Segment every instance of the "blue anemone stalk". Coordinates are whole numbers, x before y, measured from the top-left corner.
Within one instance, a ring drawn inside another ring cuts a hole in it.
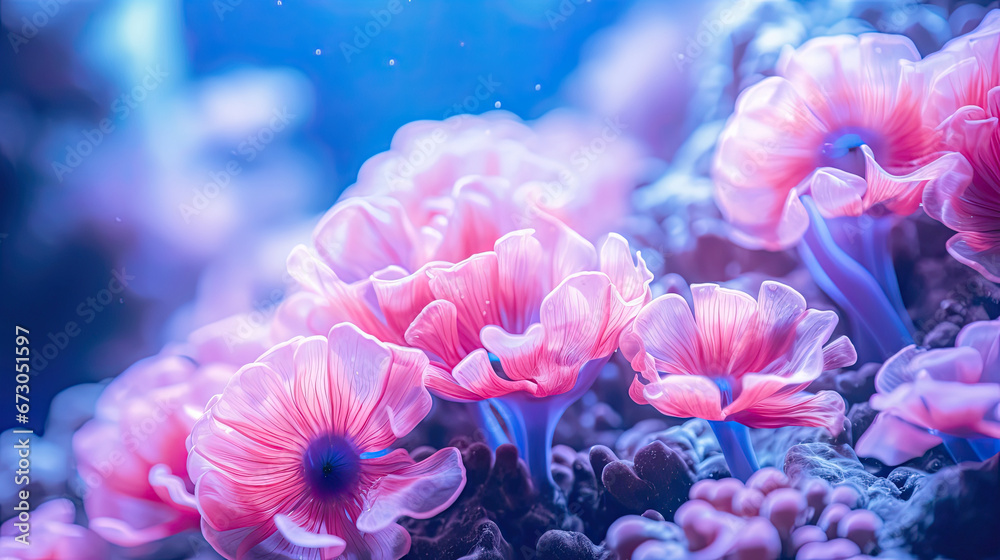
[[[749,430],[745,425],[732,421],[710,421],[709,423],[712,428],[721,447],[728,467],[732,476],[744,482],[748,480],[751,475],[759,469],[758,463],[749,436]]]
[[[732,476],[744,482],[755,472],[760,469],[749,436],[749,431],[747,427],[734,421],[709,421],[722,450]],[[721,398],[721,407],[724,408],[732,403],[733,397],[732,386],[728,379],[719,378],[714,380],[719,387]]]
[[[582,367],[576,383],[572,389],[566,393],[539,398],[523,393],[514,393],[497,399],[509,414],[510,427],[520,455],[527,465],[535,489],[543,499],[550,500],[555,496],[556,486],[551,474],[552,452],[552,444],[556,425],[566,409],[589,389],[608,360],[610,357],[590,361]]]
[[[809,196],[802,196],[802,201],[809,215],[810,224],[799,247],[804,262],[818,284],[849,316],[854,324],[862,326],[869,336],[858,339],[873,341],[880,362],[893,355],[902,348],[913,343],[908,320],[904,320],[879,283],[868,270],[836,244],[824,219]],[[877,261],[873,255],[873,262],[880,262],[887,283],[889,273],[884,270],[892,262]],[[898,293],[898,285],[894,293]]]
[[[493,449],[510,441],[502,426],[498,420],[492,400],[483,400],[475,403],[478,419],[488,445]]]

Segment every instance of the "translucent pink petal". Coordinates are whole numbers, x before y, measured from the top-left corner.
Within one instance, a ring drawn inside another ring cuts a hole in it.
[[[948,251],[955,259],[971,267],[990,280],[996,282],[1000,282],[1000,231],[984,233],[960,233],[950,239],[947,244]]]
[[[640,311],[630,332],[629,339],[634,340],[635,350],[626,353],[636,371],[644,371],[646,352],[655,360],[656,369],[668,373],[696,373],[701,369],[697,343],[697,327],[689,305],[682,297],[676,294],[668,294],[657,298]],[[628,345],[623,343],[623,352]]]
[[[890,414],[878,414],[869,428],[862,434],[857,443],[856,448],[858,455],[865,457],[871,457],[890,465],[896,465],[921,456],[927,451],[942,443],[941,437],[930,434],[927,430],[912,425]]]
[[[496,242],[495,249],[497,256],[499,280],[499,302],[505,320],[502,326],[512,332],[519,333],[524,332],[532,322],[537,320],[537,311],[546,292],[552,288],[551,279],[540,273],[545,265],[545,254],[542,245],[530,230],[522,230],[504,236]]]
[[[729,419],[751,427],[762,428],[775,428],[787,426],[805,426],[825,428],[832,436],[841,432],[843,428],[845,408],[844,400],[838,393],[831,391],[822,391],[814,395],[804,392],[776,394],[758,401],[750,408],[736,411],[728,415]]]
[[[478,349],[469,354],[452,370],[451,377],[458,386],[464,391],[475,395],[475,400],[489,399],[520,391],[528,392],[534,395],[538,393],[537,372],[528,379],[519,379],[509,380],[498,376],[491,364],[487,352],[483,349]],[[448,396],[447,392],[444,396]]]
[[[312,533],[299,526],[286,515],[279,514],[274,516],[274,524],[282,536],[292,545],[304,548],[319,549],[331,556],[338,556],[346,550],[346,541],[334,535]]]
[[[871,407],[886,412],[916,426],[939,431],[958,437],[983,437],[1000,438],[1000,420],[997,416],[1000,405],[1000,385],[989,383],[967,384],[922,378],[898,388],[890,393],[877,393],[870,399]]]
[[[429,270],[431,276],[430,287],[437,299],[443,299],[455,305],[457,316],[459,339],[464,347],[469,349],[478,347],[479,334],[482,328],[489,324],[501,324],[499,278],[497,255],[491,252],[478,254],[447,269],[438,268]]]
[[[841,336],[823,348],[823,371],[828,371],[851,366],[855,364],[858,358],[856,350],[852,342],[845,336]]]
[[[381,459],[365,460],[364,468],[374,468],[380,478],[365,497],[366,501],[356,522],[360,531],[373,532],[381,530],[393,523],[402,515],[418,519],[425,519],[435,516],[453,503],[464,487],[466,479],[465,470],[460,453],[455,447],[440,450],[422,461],[402,468],[395,468],[387,473],[378,468]]]
[[[459,338],[456,307],[454,303],[444,300],[435,300],[426,306],[412,322],[405,335],[407,343],[414,347],[425,350],[444,362],[449,367],[453,367],[458,364],[467,353]]]
[[[745,352],[757,353],[759,341],[753,339],[752,335],[756,320],[757,304],[753,297],[743,292],[727,289],[711,284],[691,285],[695,320],[697,325],[701,372],[714,372],[722,376],[734,370],[733,366],[741,360]]]
[[[380,277],[379,272],[373,276],[371,281],[381,312],[386,324],[393,332],[401,334],[405,333],[415,319],[420,313],[434,298],[429,285],[430,279],[426,272],[426,268],[438,265],[438,263],[430,263],[416,272],[399,278]]]
[[[334,206],[323,218],[314,230],[313,241],[318,253],[340,279],[348,283],[365,279],[375,271],[394,265],[413,270],[426,259],[426,255],[421,254],[422,246],[414,241],[417,237],[404,208],[397,200],[389,197],[369,197],[348,199]],[[356,247],[366,247],[362,252]]]
[[[679,375],[665,375],[658,382],[645,385],[643,392],[644,399],[664,415],[682,418],[700,418],[708,420],[725,420],[721,405],[721,394],[717,385],[710,379],[702,376],[677,374]]]
[[[982,321],[971,323],[962,328],[956,340],[956,346],[969,347],[974,349],[982,356],[983,370],[981,381],[985,382],[1000,383],[1000,320]]]

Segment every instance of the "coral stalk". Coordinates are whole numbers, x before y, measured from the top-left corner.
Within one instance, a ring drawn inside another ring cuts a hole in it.
[[[803,196],[802,201],[809,214],[810,224],[799,247],[803,260],[819,286],[842,308],[848,313],[855,325],[863,328],[871,338],[879,359],[883,360],[913,342],[911,332],[894,305],[870,272],[836,244],[826,222],[809,196]]]
[[[709,421],[711,426],[722,449],[731,475],[745,483],[753,473],[757,471],[759,467],[749,436],[749,431],[746,426],[732,421]]]

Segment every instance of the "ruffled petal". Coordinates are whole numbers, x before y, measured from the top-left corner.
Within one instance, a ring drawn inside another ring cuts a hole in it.
[[[551,285],[546,286],[549,280],[538,272],[543,269],[545,257],[542,245],[530,230],[521,230],[504,236],[496,242],[495,249],[498,263],[499,283],[498,292],[503,320],[502,326],[510,332],[521,333],[538,319],[537,315],[539,307],[547,289],[551,289]]]
[[[376,483],[366,495],[364,504],[356,521],[358,529],[364,532],[373,532],[382,530],[402,516],[420,519],[433,517],[451,505],[458,497],[465,485],[466,475],[460,452],[455,448],[447,448],[438,451],[423,461],[383,473],[378,467],[379,459],[364,460],[362,465],[364,469],[374,468],[379,476]]]
[[[727,374],[734,371],[734,367],[739,367],[746,353],[757,354],[760,350],[759,341],[752,339],[753,330],[756,326],[757,303],[752,296],[740,291],[723,288],[713,284],[699,284],[691,286],[695,319],[697,326],[700,355],[701,373],[712,374]]]
[[[871,426],[861,435],[856,446],[856,451],[859,456],[875,458],[884,463],[893,466],[921,456],[932,448],[942,443],[942,438],[931,434],[927,430],[912,425],[890,414],[883,413],[877,415]]]
[[[371,280],[381,313],[386,324],[401,340],[414,320],[429,303],[435,299],[429,285],[430,279],[426,272],[429,267],[437,266],[441,263],[430,263],[415,273],[398,278],[380,277],[379,273],[374,274]]]
[[[948,251],[955,259],[974,269],[988,279],[994,282],[1000,282],[1000,231],[982,233],[960,233],[950,239],[947,244]]]
[[[915,381],[899,387],[890,393],[875,393],[869,402],[873,408],[889,413],[916,426],[937,431],[958,437],[981,437],[1000,438],[1000,385],[989,383],[966,384],[957,382],[939,381],[928,378],[920,378]]]
[[[724,420],[721,404],[721,394],[717,385],[711,380],[701,375],[665,375],[659,381],[645,385],[643,389],[643,398],[663,414],[680,418],[701,418],[707,420]]]
[[[845,405],[843,397],[832,391],[821,391],[815,394],[805,392],[776,394],[754,402],[750,407],[739,409],[735,401],[732,406],[734,412],[727,415],[727,419],[736,421],[747,426],[757,428],[777,428],[787,426],[805,426],[825,428],[832,436],[842,432],[845,415]]]
[[[538,387],[537,374],[530,379],[518,379],[510,380],[499,376],[494,369],[487,352],[483,349],[478,349],[466,356],[451,372],[452,379],[463,390],[476,396],[475,400],[487,399],[502,396],[513,392],[524,391],[534,395],[538,393]],[[452,389],[450,394],[455,394]]]
[[[656,298],[640,311],[628,336],[624,336],[622,347],[633,368],[639,372],[648,371],[646,362],[647,352],[655,361],[655,369],[667,373],[699,373],[701,364],[698,352],[698,335],[697,326],[688,303],[678,294],[668,294]]]
[[[282,536],[292,545],[299,547],[311,549],[321,549],[325,553],[332,557],[338,556],[345,551],[347,543],[344,539],[334,535],[313,533],[299,526],[286,515],[279,514],[274,516],[274,524]]]
[[[449,300],[456,308],[459,339],[464,347],[468,349],[479,347],[479,335],[482,328],[489,324],[501,324],[498,260],[494,252],[475,255],[449,268],[433,268],[428,271],[431,277],[430,287],[437,299]]]
[[[956,340],[956,346],[969,347],[974,349],[982,356],[983,370],[980,382],[1000,383],[1000,320],[992,321],[978,321],[965,326],[960,332]]]
[[[422,254],[420,244],[415,242],[417,235],[401,203],[390,197],[373,196],[362,198],[349,198],[335,205],[322,219],[313,233],[313,241],[317,251],[337,276],[347,283],[363,280],[376,271],[395,265],[411,270],[413,265],[424,262],[426,255]],[[359,251],[357,247],[366,247]]]
[[[851,366],[855,364],[858,358],[856,350],[852,342],[845,336],[841,336],[823,348],[823,371],[828,371]]]
[[[454,367],[466,356],[467,350],[461,343],[458,331],[457,314],[456,306],[452,302],[444,300],[435,300],[426,306],[412,322],[405,334],[406,341],[409,345],[427,351],[441,360],[449,367]]]

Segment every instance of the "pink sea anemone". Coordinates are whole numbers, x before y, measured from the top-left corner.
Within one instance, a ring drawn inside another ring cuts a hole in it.
[[[927,117],[942,119],[943,145],[962,154],[972,164],[973,176],[969,185],[943,182],[930,186],[924,193],[924,207],[928,214],[959,233],[948,241],[948,250],[956,259],[975,269],[991,280],[1000,282],[1000,129],[998,125],[1000,110],[1000,11],[993,10],[975,31],[949,42],[943,50],[928,57],[925,61],[926,71],[934,75],[934,89],[926,104]]]
[[[168,347],[158,355],[137,362],[110,383],[97,402],[95,417],[74,434],[73,445],[80,474],[85,487],[84,504],[93,530],[112,543],[128,547],[141,545],[198,527],[200,518],[192,493],[193,485],[188,478],[186,440],[194,424],[211,398],[221,391],[240,365],[251,361],[265,349],[259,338],[261,333],[252,329],[241,331],[241,318],[236,317],[196,330],[186,344]]]
[[[108,544],[90,529],[74,524],[75,514],[75,507],[69,499],[54,499],[46,502],[30,513],[28,525],[27,542],[15,540],[24,533],[14,525],[19,522],[16,517],[5,522],[0,530],[0,558],[5,560],[106,560],[109,556]]]
[[[230,560],[243,558],[330,559],[337,557],[397,560],[408,552],[410,535],[394,521],[399,517],[430,518],[449,506],[463,489],[466,475],[459,451],[453,448],[443,449],[417,464],[405,450],[388,451],[398,438],[410,432],[429,412],[432,399],[422,383],[430,364],[422,352],[381,343],[348,323],[333,327],[327,336],[299,337],[273,347],[255,362],[242,368],[196,424],[189,439],[189,471],[195,481],[203,532],[214,548]]]
[[[920,456],[933,447],[944,442],[956,460],[985,458],[1000,451],[1000,331],[1000,320],[971,323],[962,329],[953,348],[926,350],[913,346],[905,348],[882,366],[875,379],[877,393],[871,397],[870,405],[880,411],[873,424],[860,438],[857,445],[857,454],[876,458],[892,466]]]
[[[380,340],[421,349],[430,357],[426,386],[437,395],[454,401],[481,401],[503,397],[508,433],[504,434],[490,411],[482,419],[495,444],[513,440],[528,463],[537,485],[551,487],[551,440],[555,425],[565,408],[586,392],[618,344],[619,335],[651,297],[649,283],[652,278],[640,256],[636,263],[625,240],[614,233],[608,237],[599,253],[592,244],[554,218],[539,213],[536,229],[512,231],[496,240],[491,250],[480,252],[455,263],[431,261],[409,275],[404,268],[391,265],[369,277],[347,283],[333,270],[339,263],[319,237],[316,256],[302,245],[289,256],[289,272],[304,288],[279,309],[276,330],[293,334],[316,334],[340,321],[349,321]],[[467,216],[467,227],[474,236],[476,221]],[[378,245],[384,253],[392,253],[392,246]],[[405,261],[400,250],[392,258]],[[342,274],[359,274],[346,268]],[[391,222],[380,220],[377,227]]]
[[[737,228],[737,238],[746,245],[775,249],[793,246],[807,229],[810,219],[798,196],[811,194],[822,217],[859,216],[876,206],[900,216],[918,211],[924,189],[940,181],[956,184],[969,181],[968,165],[959,154],[941,151],[935,122],[925,119],[922,110],[926,86],[924,77],[912,64],[921,58],[912,42],[903,36],[883,34],[813,38],[797,49],[786,48],[777,64],[776,75],[744,90],[720,138],[713,168],[718,202],[728,220]]]
[[[857,358],[852,343],[844,336],[824,347],[839,319],[833,311],[807,310],[804,298],[794,290],[777,282],[764,282],[756,299],[745,293],[709,284],[692,285],[693,311],[683,297],[673,293],[655,299],[640,312],[631,327],[622,336],[620,347],[638,373],[629,392],[638,404],[650,404],[664,414],[681,418],[696,417],[711,421],[734,476],[746,479],[756,468],[745,427],[773,428],[791,425],[823,427],[835,435],[843,429],[845,404],[836,392],[824,391],[814,394],[802,391],[824,371],[853,364]]]
[[[325,258],[325,246],[318,242],[318,257],[301,245],[289,258],[289,272],[301,282],[304,291],[284,305],[278,319],[286,331],[301,329],[306,334],[321,332],[339,321],[349,321],[383,341],[408,345],[424,350],[433,358],[427,381],[429,389],[448,399],[470,401],[492,398],[520,391],[539,398],[566,392],[575,385],[581,366],[592,360],[609,356],[616,349],[618,335],[650,298],[650,275],[641,259],[634,263],[626,241],[618,235],[609,236],[599,255],[595,247],[555,219],[539,223],[545,229],[513,231],[494,242],[493,250],[478,253],[456,263],[430,262],[411,275],[399,267],[389,266],[373,276],[348,284],[332,269],[337,263]]]
[[[583,115],[566,111],[554,111],[535,121],[524,123],[514,115],[503,111],[496,111],[477,116],[462,114],[440,121],[416,121],[401,127],[393,137],[390,150],[373,156],[361,167],[357,183],[345,190],[345,196],[389,195],[399,201],[417,228],[430,223],[441,213],[441,197],[449,197],[456,185],[474,177],[503,183],[504,198],[515,203],[521,212],[537,208],[557,217],[589,239],[595,239],[617,226],[630,209],[630,194],[644,179],[644,151],[626,134],[625,126],[617,120],[593,121]]]

